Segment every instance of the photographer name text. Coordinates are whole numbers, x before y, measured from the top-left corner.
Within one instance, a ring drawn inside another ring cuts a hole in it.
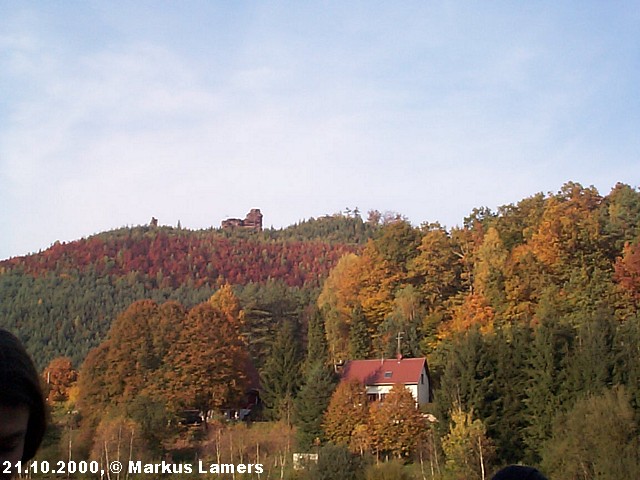
[[[102,464],[96,461],[60,461],[51,463],[47,461],[39,461],[35,460],[25,464],[18,462],[14,464],[5,460],[0,467],[0,472],[8,475],[15,473],[22,475],[36,474],[55,475],[85,474],[89,473],[101,475],[118,474],[123,471],[124,465],[119,461],[112,461],[106,466],[107,472]],[[127,467],[128,474],[254,474],[262,474],[264,469],[262,464],[229,464],[209,463],[201,460],[196,463],[172,463],[163,461],[158,463],[144,463],[140,461],[129,461]]]

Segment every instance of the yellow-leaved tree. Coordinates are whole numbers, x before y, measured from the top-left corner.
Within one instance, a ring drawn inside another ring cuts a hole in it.
[[[358,296],[361,286],[362,259],[354,254],[350,253],[343,256],[332,270],[329,276],[325,282],[317,303],[325,319],[325,328],[329,353],[331,358],[335,362],[348,358],[349,352],[349,338],[353,312],[359,304]]]
[[[487,436],[484,424],[478,419],[472,419],[472,413],[462,411],[461,405],[454,405],[450,413],[450,426],[449,433],[442,439],[442,445],[446,458],[446,469],[453,477],[468,480],[484,480],[487,476],[488,467],[494,458],[495,449],[491,441]]]

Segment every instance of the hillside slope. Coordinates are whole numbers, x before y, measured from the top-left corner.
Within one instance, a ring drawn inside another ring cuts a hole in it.
[[[67,243],[57,243],[39,253],[0,262],[0,326],[10,329],[20,335],[40,366],[60,355],[70,356],[77,365],[90,349],[97,345],[104,337],[114,317],[136,300],[148,298],[160,302],[173,299],[187,306],[196,305],[212,295],[220,285],[227,283],[240,287],[256,285],[279,292],[279,297],[297,295],[291,292],[316,290],[341,256],[356,249],[373,234],[374,228],[361,219],[337,215],[316,220],[312,219],[282,230],[267,230],[260,233],[239,231],[229,232],[215,229],[195,231],[165,227],[148,226],[123,228]],[[259,305],[253,305],[256,310],[264,309]]]

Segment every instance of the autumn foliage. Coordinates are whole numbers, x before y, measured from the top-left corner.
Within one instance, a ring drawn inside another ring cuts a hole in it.
[[[343,244],[335,244],[321,241],[267,240],[257,237],[230,237],[214,231],[188,234],[171,229],[152,229],[141,227],[96,236],[68,243],[56,243],[46,250],[36,255],[14,258],[0,262],[0,272],[18,268],[26,273],[37,276],[53,271],[59,274],[73,274],[91,269],[100,275],[122,277],[132,272],[145,276],[157,283],[157,287],[168,286],[175,288],[187,283],[195,285],[224,283],[245,284],[252,282],[263,282],[270,278],[281,278],[287,285],[296,286],[318,284],[338,258],[354,248]]]
[[[96,425],[103,412],[115,406],[125,407],[133,405],[142,397],[162,402],[169,415],[177,415],[182,409],[198,409],[207,418],[210,411],[224,407],[237,407],[242,405],[244,394],[249,386],[253,367],[240,332],[244,314],[230,287],[225,285],[207,302],[201,304],[188,311],[172,301],[159,305],[151,301],[136,302],[115,320],[106,340],[89,354],[81,369],[79,382],[80,392],[79,405],[88,425]]]
[[[76,382],[78,373],[73,367],[71,360],[67,357],[58,357],[51,361],[43,372],[43,380],[46,386],[47,398],[50,402],[58,402],[68,400],[70,390]]]
[[[609,443],[625,455],[623,478],[635,478],[640,459],[622,445],[637,432],[640,403],[640,191],[618,183],[608,195],[570,181],[556,193],[538,194],[495,210],[475,208],[459,227],[446,228],[436,222],[415,226],[400,216],[372,216],[374,229],[353,218],[318,223],[320,235],[307,235],[309,224],[280,237],[271,231],[256,235],[141,227],[103,234],[69,244],[56,244],[41,254],[0,262],[0,306],[10,326],[24,333],[43,366],[56,356],[84,360],[77,383],[84,441],[93,442],[87,453],[104,460],[117,445],[115,431],[145,431],[137,447],[142,452],[161,452],[162,435],[184,409],[216,413],[236,404],[251,381],[260,378],[265,410],[263,418],[283,419],[274,429],[281,437],[268,455],[275,472],[285,479],[285,457],[297,437],[299,449],[330,452],[348,462],[358,456],[420,463],[422,478],[488,478],[500,464],[525,462],[573,475],[584,461],[583,443],[603,451],[587,478],[599,478]],[[436,403],[423,408],[434,415],[428,425],[407,391],[397,386],[381,403],[368,403],[363,385],[341,381],[335,390],[330,373],[349,358],[388,358],[399,353],[407,357],[427,356]],[[242,444],[243,439],[257,442],[250,427],[227,428],[215,420],[205,448],[209,455],[259,457],[260,448]],[[73,372],[71,362],[57,357],[45,371],[52,399],[66,400]],[[612,427],[596,431],[584,418],[615,407],[624,423],[623,436]],[[251,368],[255,360],[260,376]]]
[[[640,303],[640,241],[626,244],[621,255],[617,260],[615,266],[615,277],[621,286],[628,294],[634,298],[637,303]]]
[[[358,450],[360,446],[357,438],[356,432],[360,426],[366,425],[368,414],[368,407],[366,393],[363,385],[356,381],[346,381],[339,384],[330,401],[324,420],[324,428],[328,439],[334,443],[340,445],[349,446],[354,450]]]
[[[330,401],[325,418],[324,428],[328,439],[336,444],[348,447],[352,452],[360,454],[369,453],[385,458],[409,459],[428,436],[429,424],[417,407],[414,397],[403,385],[395,385],[382,402],[369,402],[363,385],[355,381],[345,381],[339,384]]]
[[[619,183],[607,197],[601,196],[596,189],[569,182],[555,194],[533,196],[516,204],[502,207],[495,213],[485,208],[475,210],[462,226],[447,230],[437,223],[425,224],[417,228],[400,219],[383,227],[361,252],[344,256],[330,273],[317,301],[325,317],[329,352],[336,361],[350,358],[349,339],[355,330],[366,333],[371,348],[367,356],[384,356],[394,352],[392,343],[398,332],[404,332],[406,345],[404,353],[414,355],[433,350],[442,341],[476,326],[486,333],[516,322],[524,323],[541,321],[550,307],[559,312],[574,312],[573,324],[580,324],[580,314],[609,308],[622,322],[635,314],[640,293],[640,192]],[[365,325],[354,324],[355,312],[361,312]],[[414,298],[407,302],[410,290]]]

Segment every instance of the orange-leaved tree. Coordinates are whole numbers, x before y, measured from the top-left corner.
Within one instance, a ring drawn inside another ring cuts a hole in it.
[[[340,383],[332,396],[324,418],[324,428],[326,436],[330,441],[338,445],[349,446],[358,451],[358,447],[352,443],[354,433],[359,426],[368,424],[368,408],[365,387],[357,381],[344,381]]]
[[[71,360],[67,357],[57,357],[50,362],[43,372],[43,377],[47,390],[47,397],[48,401],[53,402],[63,401],[68,399],[69,389],[76,383],[77,377],[77,372],[73,367]]]
[[[230,405],[242,395],[246,386],[246,367],[248,363],[248,356],[246,348],[240,336],[240,322],[226,315],[210,301],[195,306],[188,314],[176,341],[169,350],[166,361],[171,370],[167,372],[168,396],[174,407],[179,406],[199,409],[206,416],[212,409]]]
[[[369,423],[372,440],[372,446],[375,453],[384,457],[407,458],[412,454],[420,443],[426,436],[428,432],[428,425],[426,420],[416,407],[415,399],[409,390],[401,384],[394,386],[382,402],[371,404]]]
[[[627,243],[624,248],[622,256],[618,258],[615,264],[615,278],[624,291],[629,294],[629,296],[635,300],[636,304],[640,304],[640,240],[633,243]]]

